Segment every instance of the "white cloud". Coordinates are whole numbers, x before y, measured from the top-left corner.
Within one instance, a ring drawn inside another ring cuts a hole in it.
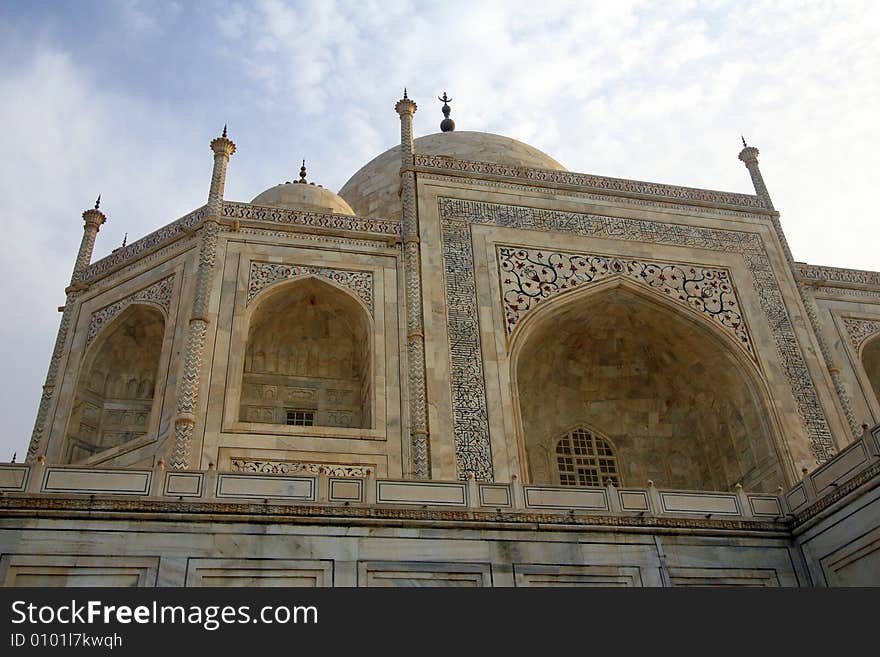
[[[4,126],[4,158],[0,159],[0,202],[7,238],[0,245],[0,274],[19,283],[14,320],[0,323],[4,356],[18,383],[0,399],[12,446],[25,448],[58,320],[56,312],[81,234],[80,212],[102,191],[110,220],[101,233],[95,256],[106,254],[127,232],[132,240],[204,203],[210,174],[209,138],[227,120],[239,148],[231,165],[226,196],[246,200],[272,184],[295,177],[299,159],[307,157],[313,180],[337,190],[361,165],[398,140],[398,119],[392,108],[405,84],[418,104],[417,133],[435,132],[442,117],[436,95],[448,90],[459,129],[498,132],[527,141],[574,170],[750,193],[750,178],[737,158],[740,132],[761,148],[762,168],[797,260],[879,270],[880,225],[872,208],[878,177],[880,82],[876,72],[880,56],[880,5],[872,2],[550,2],[287,2],[266,0],[207,9],[162,9],[134,1],[120,6],[121,20],[140,38],[187,39],[189,61],[167,61],[156,51],[156,67],[192,66],[202,72],[211,102],[168,99],[149,77],[133,74],[132,84],[103,90],[76,55],[78,48],[38,39],[15,57],[28,63],[0,68],[0,120]],[[182,33],[171,33],[184,14],[191,22]]]

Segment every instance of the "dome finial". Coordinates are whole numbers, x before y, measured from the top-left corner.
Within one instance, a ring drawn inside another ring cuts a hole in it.
[[[124,249],[127,243],[127,231],[124,235],[124,238],[123,238],[121,247]]]
[[[96,200],[94,207],[95,210],[98,210],[100,206],[101,198],[101,196],[100,193]]]
[[[744,148],[746,148],[748,147],[745,139],[744,136],[741,135],[742,143]]]
[[[455,130],[455,122],[450,117],[451,109],[448,104],[453,99],[448,97],[446,92],[444,90],[443,96],[437,98],[444,103],[442,107],[442,112],[445,117],[441,123],[440,126],[442,132],[449,132]]]
[[[306,164],[305,159],[303,159],[302,164],[300,171],[300,180],[295,182],[302,184],[307,184],[306,175],[307,177]]]
[[[225,123],[224,126],[222,133],[222,137],[224,138],[227,138],[227,126]]]
[[[408,99],[407,90],[406,86],[404,89],[403,99]]]

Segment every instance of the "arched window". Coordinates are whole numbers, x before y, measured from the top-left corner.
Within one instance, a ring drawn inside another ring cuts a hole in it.
[[[597,487],[602,486],[609,480],[616,486],[620,486],[616,456],[610,442],[581,426],[564,435],[557,443],[555,454],[560,485]]]
[[[148,429],[154,400],[155,387],[165,329],[164,317],[160,311],[150,306],[137,304],[128,307],[101,333],[87,354],[81,370],[70,420],[63,460],[69,463],[81,461],[103,451],[126,443],[145,435]]]

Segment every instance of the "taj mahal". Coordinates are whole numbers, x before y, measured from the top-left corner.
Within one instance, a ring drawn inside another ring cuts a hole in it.
[[[235,143],[226,127],[210,144],[214,169],[205,171],[206,204],[99,259],[92,258],[96,235],[107,220],[99,202],[82,213],[83,229],[25,463],[0,463],[0,585],[11,586],[823,586],[880,584],[880,273],[799,263],[790,250],[754,147],[744,139],[738,157],[756,193],[741,194],[575,173],[538,149],[505,136],[456,129],[445,92],[439,132],[414,137],[417,104],[404,93],[386,120],[400,120],[400,142],[361,167],[336,194],[317,183],[304,160],[296,180],[281,182],[244,202],[224,198],[226,175],[234,176]]]

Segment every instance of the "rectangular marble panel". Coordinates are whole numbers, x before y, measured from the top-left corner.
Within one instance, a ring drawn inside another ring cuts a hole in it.
[[[525,504],[528,508],[582,509],[599,510],[609,510],[606,491],[602,489],[591,489],[583,488],[524,486]]]
[[[468,563],[402,562],[358,562],[358,585],[373,587],[487,587],[492,586],[491,564],[486,563]]]
[[[840,547],[824,557],[820,561],[827,583],[832,586],[880,586],[880,529],[875,529],[862,536],[845,543]]]
[[[299,560],[277,559],[226,559],[190,558],[187,564],[186,585],[196,587],[327,587],[333,586],[333,560]]]
[[[689,513],[709,513],[723,515],[741,515],[736,494],[710,493],[692,493],[664,492],[660,491],[660,495],[664,512]]]
[[[622,511],[640,511],[649,512],[649,503],[647,491],[629,490],[619,490],[619,498]]]
[[[234,497],[243,498],[264,498],[315,501],[315,481],[313,477],[294,476],[258,475],[254,474],[242,475],[224,474],[218,474],[217,491],[217,498],[224,498]]]
[[[514,564],[515,578],[516,587],[638,587],[643,585],[639,567],[635,566],[564,565]]]
[[[753,515],[758,516],[770,516],[777,517],[783,515],[782,508],[779,499],[774,496],[748,495],[749,504]]]
[[[364,481],[361,479],[345,478],[329,478],[329,501],[364,502]]]
[[[858,441],[844,450],[828,462],[809,475],[813,482],[817,495],[822,495],[828,491],[832,484],[842,484],[863,468],[869,458],[863,441]]]
[[[24,491],[29,473],[29,467],[25,465],[4,464],[0,466],[0,490],[9,491]]]
[[[788,505],[791,510],[796,510],[807,502],[806,488],[802,482],[793,487],[785,496]]]
[[[164,488],[164,496],[200,497],[204,478],[203,473],[193,473],[167,472],[165,477]]]
[[[775,569],[716,568],[669,567],[670,584],[674,587],[780,587],[780,583]]]
[[[55,467],[48,467],[44,479],[42,492],[101,493],[121,495],[147,495],[150,489],[151,471],[94,469],[82,469]]]
[[[450,483],[431,483],[411,482],[377,481],[377,502],[392,504],[408,504],[454,506],[467,506],[466,484]]]
[[[121,556],[78,556],[68,555],[60,556],[25,554],[5,554],[0,560],[0,571],[3,587],[145,587],[156,586],[159,557]]]
[[[481,506],[497,507],[506,508],[511,506],[511,496],[510,487],[501,485],[480,484],[479,488],[480,502]]]

